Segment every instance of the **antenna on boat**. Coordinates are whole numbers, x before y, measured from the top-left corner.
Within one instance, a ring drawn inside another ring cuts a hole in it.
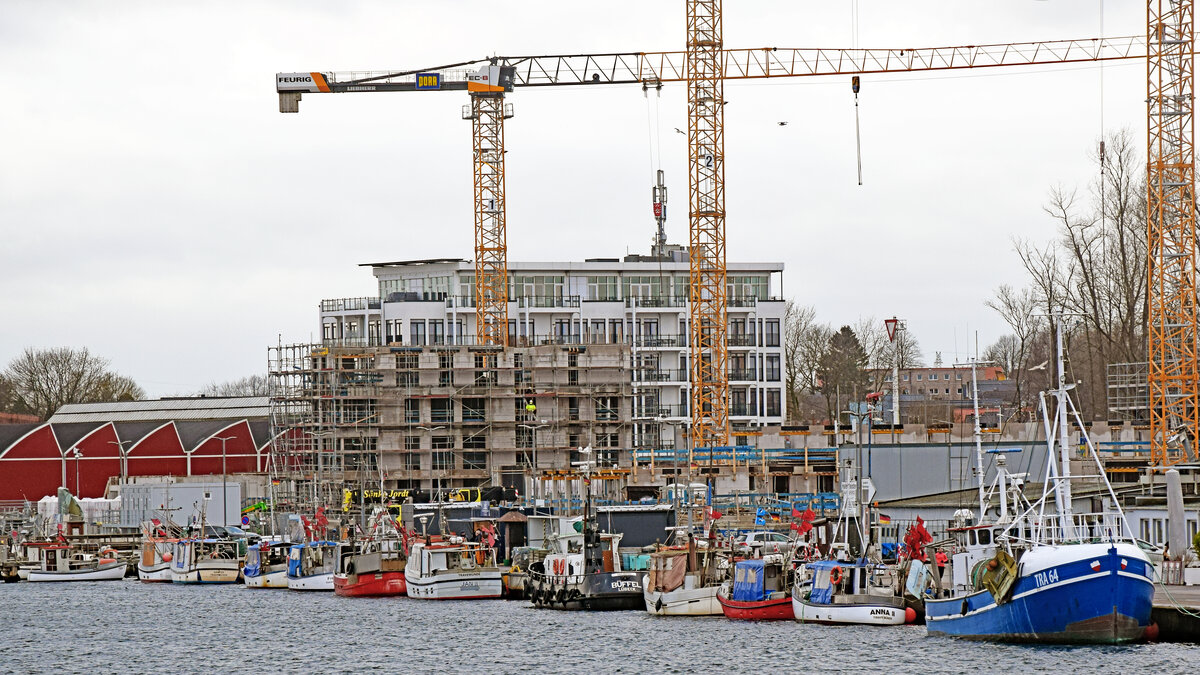
[[[955,364],[956,368],[969,366],[971,370],[971,377],[973,408],[973,438],[975,446],[977,483],[980,509],[979,522],[983,522],[987,511],[987,502],[985,494],[985,467],[983,459],[982,440],[982,430],[980,418],[978,378],[977,377],[977,366],[992,363],[987,361],[979,361],[977,357],[972,357],[968,364]]]

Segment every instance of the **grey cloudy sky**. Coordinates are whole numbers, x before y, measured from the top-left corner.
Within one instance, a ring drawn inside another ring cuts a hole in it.
[[[685,32],[683,1],[524,2],[56,2],[9,0],[0,5],[0,60],[6,74],[0,117],[6,140],[0,158],[1,288],[0,365],[27,346],[85,345],[157,396],[193,392],[205,384],[265,370],[267,344],[307,340],[316,331],[319,299],[374,294],[373,280],[360,262],[432,257],[472,257],[470,125],[459,117],[466,93],[307,95],[298,115],[280,115],[273,86],[275,72],[417,68],[493,55],[682,49]],[[1004,330],[984,301],[1001,283],[1024,284],[1011,238],[1049,239],[1054,224],[1040,210],[1052,184],[1086,187],[1097,171],[1085,156],[1105,128],[1127,127],[1144,139],[1144,61],[865,78],[861,98],[865,185],[856,186],[853,103],[848,77],[729,83],[725,92],[729,261],[784,261],[787,268],[784,292],[837,326],[862,316],[905,317],[928,357],[966,355],[969,333],[986,345]],[[510,260],[572,260],[646,250],[653,231],[648,195],[654,168],[664,168],[673,197],[668,236],[686,241],[686,140],[672,129],[686,126],[685,88],[669,84],[657,99],[634,87],[520,89],[510,97],[517,115],[506,125]],[[1131,35],[1144,32],[1143,3],[1070,0],[861,1],[856,32],[850,2],[725,1],[726,47],[922,47]]]

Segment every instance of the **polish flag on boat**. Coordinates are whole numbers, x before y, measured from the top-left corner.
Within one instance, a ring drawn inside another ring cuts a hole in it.
[[[1122,558],[1120,562],[1120,566],[1122,570],[1126,569],[1127,565],[1128,564],[1126,559]]]
[[[1099,560],[1095,560],[1090,563],[1091,568],[1095,571],[1099,571],[1101,567],[1101,564]]]

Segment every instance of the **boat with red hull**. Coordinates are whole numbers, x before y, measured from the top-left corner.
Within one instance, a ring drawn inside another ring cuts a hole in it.
[[[346,597],[370,597],[407,595],[407,586],[403,571],[397,572],[382,572],[373,574],[339,575],[334,575],[334,590],[336,595]]]
[[[718,591],[717,598],[723,613],[728,618],[738,620],[794,620],[794,614],[790,593],[792,572],[789,562],[781,555],[768,555],[761,559],[740,560],[735,563],[732,580],[727,580]]]
[[[408,548],[406,534],[396,523],[390,512],[384,509],[377,509],[369,524],[369,537],[358,542],[340,556],[333,581],[335,595],[346,597],[394,596],[407,594],[407,582],[405,576]]]

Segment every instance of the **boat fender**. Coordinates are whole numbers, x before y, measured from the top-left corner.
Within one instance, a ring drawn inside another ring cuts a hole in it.
[[[565,604],[566,600],[566,589],[559,589],[556,594],[556,600],[561,604]]]
[[[354,575],[355,573],[355,565],[353,561],[348,561],[345,566],[345,572],[347,576]]]
[[[842,569],[838,566],[834,566],[830,572],[830,582],[835,585],[840,583],[842,579]]]
[[[661,613],[663,608],[663,601],[661,595],[660,595],[655,604],[655,608],[656,612]]]

